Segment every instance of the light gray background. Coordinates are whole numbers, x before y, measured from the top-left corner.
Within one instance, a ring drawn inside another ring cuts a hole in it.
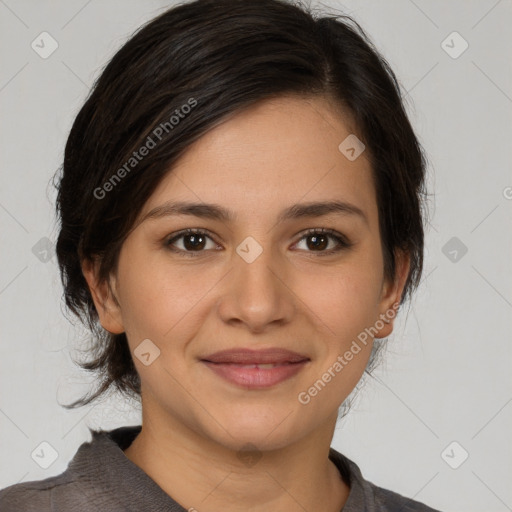
[[[447,511],[512,511],[512,425],[511,330],[512,302],[511,257],[512,184],[510,147],[512,139],[511,1],[357,0],[323,3],[353,15],[370,34],[408,92],[410,117],[430,158],[429,177],[432,222],[427,231],[425,273],[409,315],[401,313],[394,333],[389,339],[385,362],[365,386],[348,417],[339,422],[333,446],[357,462],[368,480]],[[70,325],[61,312],[61,288],[55,256],[45,263],[44,238],[54,242],[57,234],[53,213],[54,192],[48,182],[62,160],[65,141],[73,119],[104,64],[140,24],[160,13],[173,2],[158,0],[56,1],[0,0],[1,71],[0,76],[1,153],[0,234],[2,244],[0,282],[1,347],[0,444],[0,488],[23,481],[39,480],[62,472],[82,442],[88,439],[87,426],[107,428],[140,423],[140,412],[115,398],[103,404],[66,412],[56,401],[70,402],[85,391],[90,378],[73,366],[69,353],[75,354],[85,332]],[[58,42],[58,49],[44,60],[30,46],[44,30]],[[59,455],[47,469],[41,468],[30,455],[46,440]],[[452,46],[451,53],[461,50],[462,40],[447,38],[455,30],[470,44],[458,58],[452,58],[442,47]],[[467,247],[467,254],[451,253],[453,242]],[[456,469],[450,468],[460,463],[466,451],[470,456]]]

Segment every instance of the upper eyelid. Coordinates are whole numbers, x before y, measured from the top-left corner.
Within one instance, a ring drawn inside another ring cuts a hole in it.
[[[186,228],[188,229],[181,230],[171,234],[165,237],[167,243],[174,240],[179,239],[188,234],[204,234],[217,243],[215,236],[208,230],[204,228]]]
[[[348,245],[352,245],[347,236],[334,230],[335,229],[318,227],[316,228],[309,228],[296,235],[300,237],[296,243],[300,241],[307,236],[311,236],[317,233],[324,234],[333,238],[339,238]],[[215,235],[205,228],[186,228],[168,236],[165,238],[166,244],[170,244],[171,241],[179,240],[180,239],[188,234],[203,234],[210,238],[214,243],[219,244],[216,239]]]

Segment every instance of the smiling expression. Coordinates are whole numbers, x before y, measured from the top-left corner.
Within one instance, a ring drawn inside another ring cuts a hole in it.
[[[371,352],[371,339],[308,405],[301,404],[296,397],[319,379],[365,328],[373,325],[400,297],[407,271],[406,262],[398,282],[388,283],[384,278],[376,194],[370,164],[365,152],[351,162],[337,147],[354,131],[349,120],[324,99],[287,97],[263,102],[219,124],[192,145],[160,183],[143,208],[133,229],[123,244],[112,285],[118,305],[97,288],[93,294],[103,327],[113,333],[126,332],[132,354],[143,340],[149,340],[161,353],[149,366],[133,357],[141,379],[144,411],[157,421],[179,424],[201,436],[235,449],[248,441],[262,448],[276,448],[295,442],[329,422],[362,376]],[[228,359],[212,361],[213,354],[234,349]],[[280,355],[267,349],[282,349],[299,355],[301,359]],[[385,337],[392,332],[392,321],[380,330],[377,337]],[[90,285],[93,281],[87,268],[84,272]]]

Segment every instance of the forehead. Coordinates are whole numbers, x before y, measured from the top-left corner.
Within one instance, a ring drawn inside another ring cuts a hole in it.
[[[370,163],[365,149],[355,160],[348,159],[339,147],[348,137],[355,137],[352,119],[323,98],[284,97],[261,102],[224,120],[191,145],[161,182],[142,210],[140,218],[159,205],[170,200],[202,202],[220,204],[236,213],[237,219],[256,214],[278,214],[288,205],[304,202],[344,200],[365,209],[371,223],[377,214],[376,200]]]

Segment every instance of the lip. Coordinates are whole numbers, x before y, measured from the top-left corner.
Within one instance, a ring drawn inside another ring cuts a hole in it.
[[[241,349],[230,349],[214,353],[200,360],[217,375],[231,383],[245,388],[256,389],[267,388],[278,384],[292,377],[302,370],[310,360],[306,355],[280,348],[273,348],[263,350]]]
[[[310,359],[306,356],[296,352],[281,348],[274,348],[258,350],[250,349],[238,349],[229,349],[217,352],[201,358],[204,361],[213,363],[238,364],[273,364],[296,363]]]

